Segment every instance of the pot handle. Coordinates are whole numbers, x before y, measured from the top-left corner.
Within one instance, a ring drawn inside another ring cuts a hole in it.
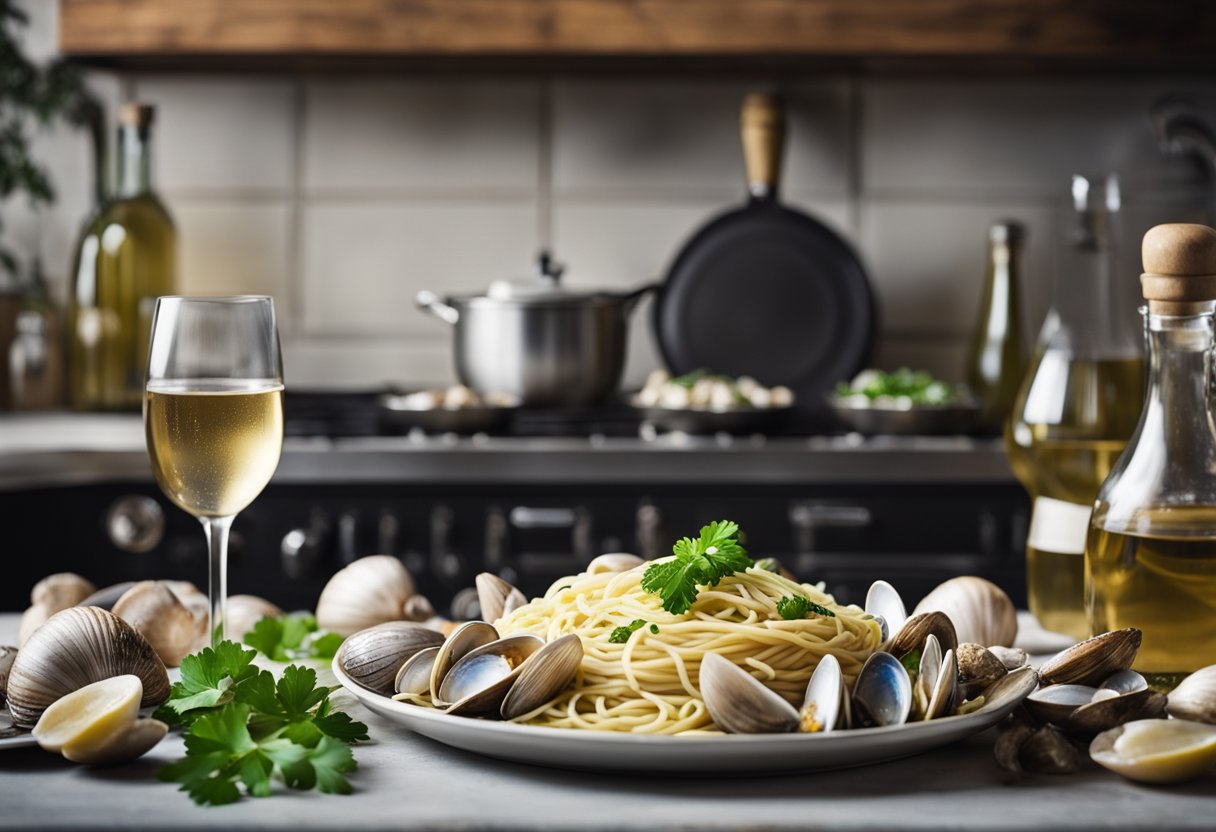
[[[659,282],[644,285],[629,292],[623,297],[623,303],[626,314],[631,313],[634,308],[646,294],[656,290],[661,286]]]
[[[417,292],[416,299],[416,304],[419,309],[429,313],[443,322],[454,325],[459,321],[460,313],[456,308],[446,303],[434,292],[427,290]]]

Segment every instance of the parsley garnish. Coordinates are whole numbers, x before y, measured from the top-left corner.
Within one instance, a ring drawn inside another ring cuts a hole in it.
[[[918,673],[921,659],[921,649],[915,649],[906,654],[902,657],[901,662],[905,668],[909,673],[914,675]]]
[[[658,624],[650,624],[649,631],[653,634],[659,634],[660,630]]]
[[[801,595],[783,596],[776,604],[777,611],[783,620],[797,620],[805,618],[809,612],[820,616],[829,617],[835,617],[835,613],[826,607],[818,604]]]
[[[275,617],[268,616],[260,619],[244,637],[244,643],[271,659],[283,662],[301,659],[333,659],[343,640],[339,634],[319,630],[315,617],[307,613],[291,613]]]
[[[645,591],[660,595],[663,609],[675,614],[686,613],[697,598],[698,586],[713,587],[722,579],[754,565],[737,539],[739,524],[724,520],[711,523],[701,529],[699,539],[683,538],[673,546],[674,559],[653,563],[647,567],[642,579],[642,586]]]
[[[626,643],[629,639],[632,633],[644,626],[647,623],[642,619],[636,619],[627,625],[616,627],[609,636],[610,643]]]
[[[278,773],[289,788],[346,794],[352,790],[344,775],[357,767],[348,744],[368,738],[366,726],[331,708],[329,687],[318,687],[314,669],[290,664],[277,681],[272,674],[251,664],[256,654],[228,641],[184,658],[181,667],[182,680],[172,686],[169,700],[157,710],[157,717],[185,725],[186,757],[159,770],[159,780],[181,783],[181,788],[199,805],[231,803],[241,798],[240,783],[253,797],[270,795],[272,774]]]

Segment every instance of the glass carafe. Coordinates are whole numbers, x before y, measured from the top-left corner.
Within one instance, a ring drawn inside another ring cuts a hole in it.
[[[1212,419],[1213,317],[1211,300],[1216,299],[1216,232],[1201,225],[1155,227],[1145,238],[1144,308],[1150,379],[1142,412],[1133,437],[1100,490],[1092,515],[1086,547],[1086,590],[1090,629],[1095,633],[1127,627],[1139,628],[1144,636],[1134,667],[1158,684],[1171,685],[1188,673],[1216,662],[1216,434]],[[1210,250],[1206,264],[1192,265],[1205,247]]]
[[[1132,433],[1141,409],[1144,381],[1141,341],[1132,316],[1118,302],[1123,295],[1115,267],[1114,220],[1118,205],[1117,180],[1108,179],[1104,188],[1090,188],[1090,180],[1077,176],[1072,184],[1075,208],[1073,235],[1061,255],[1055,296],[1006,429],[1006,447],[1014,472],[1033,498],[1033,510],[1027,545],[1027,584],[1030,609],[1045,628],[1082,639],[1088,632],[1085,609],[1083,555],[1090,513],[1099,488]]]

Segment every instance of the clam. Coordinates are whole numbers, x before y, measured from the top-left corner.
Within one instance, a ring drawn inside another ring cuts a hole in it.
[[[20,621],[17,642],[17,647],[22,647],[35,631],[52,616],[58,612],[76,605],[97,590],[94,585],[86,579],[74,573],[63,572],[53,574],[37,582],[31,591],[31,605],[23,614]]]
[[[572,682],[581,666],[584,653],[580,637],[575,634],[568,634],[546,644],[526,659],[515,682],[511,686],[500,707],[500,715],[507,720],[516,719],[542,707],[560,693]]]
[[[1216,664],[1196,671],[1183,679],[1168,697],[1168,710],[1171,716],[1182,719],[1212,724],[1216,724]]]
[[[475,582],[482,620],[489,622],[494,622],[527,603],[527,599],[518,589],[508,582],[488,572],[483,572],[476,576]]]
[[[1091,686],[1066,684],[1043,687],[1027,696],[1024,704],[1027,710],[1037,719],[1043,722],[1061,724],[1077,709],[1092,702],[1097,689]]]
[[[33,634],[14,660],[6,691],[11,714],[17,726],[32,727],[46,708],[63,696],[93,682],[119,675],[130,674],[140,677],[143,688],[142,706],[156,705],[165,700],[169,692],[169,680],[163,663],[147,640],[130,625],[114,614],[95,607],[71,607],[54,615]]]
[[[1000,661],[1007,670],[1012,670],[1027,665],[1029,661],[1029,657],[1028,652],[1020,648],[1004,647],[997,645],[990,645],[985,649]]]
[[[1100,697],[1104,698],[1108,695],[1118,695],[1136,692],[1148,688],[1148,683],[1144,676],[1132,670],[1121,670],[1104,679],[1095,695],[1095,700]]]
[[[922,649],[929,635],[934,635],[942,650],[957,650],[958,641],[951,620],[943,613],[938,611],[916,614],[909,619],[889,641],[886,650],[897,659],[901,659],[908,654]]]
[[[1156,691],[1145,688],[1138,690],[1097,699],[1075,709],[1060,726],[1066,733],[1089,737],[1131,721],[1165,717],[1166,696]]]
[[[358,559],[333,575],[323,590],[316,606],[316,619],[320,628],[346,636],[375,625],[404,618],[404,605],[415,593],[414,582],[409,572],[397,558],[386,555],[376,555]]]
[[[1008,671],[1004,663],[985,647],[972,643],[959,644],[956,654],[959,675],[958,680],[961,694],[964,699],[972,699],[1000,678],[1006,675]]]
[[[403,607],[403,615],[406,620],[418,622],[427,622],[436,617],[436,612],[432,604],[425,595],[414,595],[406,601]]]
[[[1129,722],[1104,732],[1095,737],[1089,747],[1090,757],[1100,765],[1133,780],[1149,783],[1176,783],[1202,775],[1216,767],[1216,726],[1182,719],[1148,719]]]
[[[475,649],[498,640],[500,636],[493,626],[483,621],[470,621],[458,627],[443,642],[433,662],[429,684],[429,690],[432,701],[437,707],[443,704],[439,693],[442,681],[451,668],[465,655]]]
[[[127,622],[146,638],[166,666],[175,668],[207,634],[207,616],[196,616],[163,581],[142,581],[135,584],[114,603],[112,613]]]
[[[948,650],[943,654],[935,636],[929,635],[926,640],[922,653],[914,688],[914,702],[918,715],[927,720],[949,715],[953,712],[957,699],[958,669],[954,651]]]
[[[627,571],[645,563],[644,559],[636,555],[628,553],[606,553],[593,558],[588,564],[585,571],[589,574],[614,573]]]
[[[899,594],[891,584],[879,579],[871,585],[866,596],[864,610],[879,622],[881,629],[881,643],[885,644],[893,635],[901,630],[908,618],[905,605]]]
[[[1076,772],[1081,766],[1083,758],[1078,750],[1058,729],[1051,725],[1045,725],[1028,736],[1020,747],[1018,757],[1021,764],[1027,770],[1050,774],[1062,774]]]
[[[545,645],[541,639],[531,634],[521,634],[506,637],[473,649],[456,661],[442,678],[437,697],[432,701],[452,715],[479,716],[498,713],[514,683],[520,678],[524,663]]]
[[[126,581],[99,589],[77,603],[78,606],[96,606],[110,611],[114,604],[123,594],[138,583],[134,581]]]
[[[994,755],[997,763],[1000,768],[1014,775],[1020,775],[1023,770],[1020,759],[1021,748],[1029,738],[1036,730],[1034,726],[1012,718],[1003,724],[994,746]]]
[[[359,685],[382,694],[391,694],[398,673],[403,664],[421,650],[439,646],[444,640],[441,634],[415,622],[395,621],[380,624],[360,631],[346,638],[339,650],[336,658],[345,673]]]
[[[241,594],[227,597],[225,609],[225,634],[228,639],[239,642],[264,617],[275,617],[283,615],[284,611],[276,605],[265,599],[255,595]]]
[[[17,653],[17,647],[0,645],[0,704],[4,703],[9,675]]]
[[[1069,684],[1097,685],[1116,672],[1127,669],[1131,666],[1141,643],[1141,631],[1132,627],[1101,634],[1066,649],[1042,665],[1039,672],[1043,685]]]
[[[800,714],[800,727],[803,732],[830,732],[838,728],[847,728],[850,721],[850,707],[849,694],[839,662],[833,654],[825,654],[820,660],[809,681]]]
[[[394,680],[394,689],[397,694],[414,695],[423,695],[429,692],[431,676],[435,661],[441,650],[439,646],[422,649],[416,653],[401,666]]]
[[[1012,646],[1017,633],[1016,608],[1006,593],[990,581],[974,576],[962,576],[945,581],[924,597],[914,610],[913,615],[937,610],[945,613],[953,624],[959,641],[987,645]]]
[[[1024,702],[1028,696],[1038,685],[1038,674],[1033,668],[1026,666],[1014,670],[999,679],[983,692],[983,709],[996,708],[1008,701]]]
[[[911,710],[913,695],[911,681],[906,670],[896,657],[887,652],[875,652],[867,659],[857,677],[852,691],[852,704],[854,720],[862,727],[897,725],[907,722]]]
[[[751,734],[756,733],[786,733],[798,731],[801,721],[798,711],[778,694],[769,689],[747,672],[729,660],[715,653],[706,653],[701,661],[699,677],[700,692],[710,715],[717,727],[727,733]]]

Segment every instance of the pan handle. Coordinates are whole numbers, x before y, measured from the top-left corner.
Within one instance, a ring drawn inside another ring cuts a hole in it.
[[[455,325],[458,321],[461,313],[455,308],[444,302],[437,294],[428,290],[422,290],[417,293],[415,300],[418,308],[449,324]]]
[[[626,315],[630,314],[634,308],[646,294],[658,289],[660,284],[657,282],[644,285],[630,291],[623,298],[623,307]]]
[[[741,114],[741,134],[749,191],[754,199],[775,199],[780,174],[785,128],[784,105],[777,95],[752,93],[744,97]]]

